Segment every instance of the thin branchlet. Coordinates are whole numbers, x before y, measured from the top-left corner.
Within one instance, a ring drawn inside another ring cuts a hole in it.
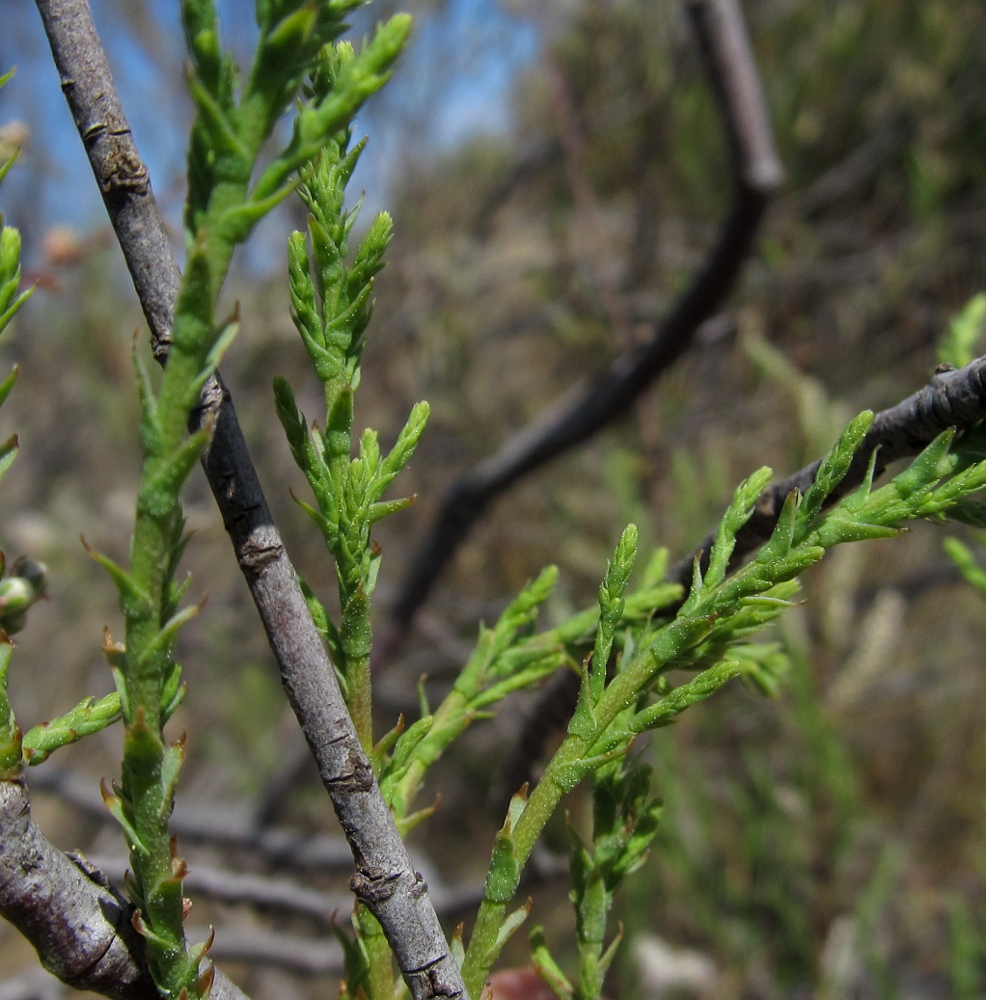
[[[821,473],[808,493],[790,492],[774,530],[756,559],[734,573],[727,570],[737,535],[754,514],[756,500],[772,472],[763,468],[739,486],[720,524],[705,575],[696,560],[690,589],[673,620],[632,628],[611,674],[595,674],[585,666],[579,699],[566,736],[529,799],[516,797],[498,837],[487,879],[485,897],[464,959],[463,974],[470,990],[482,984],[514,924],[508,912],[524,866],[540,834],[563,796],[593,773],[599,782],[625,766],[629,775],[635,765],[626,758],[638,734],[669,724],[682,712],[703,701],[741,674],[764,691],[774,690],[779,667],[776,647],[745,642],[789,607],[797,577],[835,545],[898,533],[909,522],[920,518],[939,520],[954,511],[966,517],[985,506],[979,496],[986,485],[986,461],[981,461],[982,446],[975,436],[954,450],[950,431],[937,436],[907,469],[882,488],[873,488],[872,467],[860,486],[826,511],[825,502],[850,472],[874,419],[866,412],[851,423],[819,467]],[[596,997],[605,965],[600,926],[608,907],[600,843],[590,851],[582,845],[575,846],[575,884],[583,979]],[[626,581],[621,568],[632,562],[631,533],[623,535],[601,589],[594,650],[608,647],[614,624],[610,617],[623,597]],[[696,671],[691,681],[670,687],[665,673],[673,667]],[[534,951],[549,972],[553,963],[540,938]]]

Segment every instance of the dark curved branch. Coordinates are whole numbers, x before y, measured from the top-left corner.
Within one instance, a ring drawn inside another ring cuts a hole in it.
[[[214,420],[214,438],[203,460],[205,472],[278,664],[283,685],[317,763],[321,776],[350,845],[357,868],[350,887],[380,922],[413,998],[466,995],[422,878],[415,871],[354,730],[335,675],[262,492],[228,392],[217,376],[207,384],[192,419],[193,429]],[[178,269],[151,191],[147,171],[137,152],[86,0],[36,0],[70,107],[151,328],[156,358],[165,361],[179,279]]]
[[[395,651],[440,574],[487,506],[519,479],[586,440],[626,412],[637,398],[691,346],[696,330],[715,313],[732,290],[749,253],[769,199],[782,180],[756,67],[736,0],[689,0],[688,4],[731,146],[735,194],[716,243],[689,287],[649,341],[615,360],[609,371],[587,386],[577,386],[449,489],[425,541],[417,551],[392,606],[381,657],[384,661]]]
[[[965,429],[986,418],[986,356],[958,370],[937,372],[926,386],[893,407],[876,414],[870,430],[844,478],[825,503],[829,506],[862,484],[873,451],[877,452],[873,476],[877,479],[894,460],[918,455],[937,435],[949,428]],[[555,677],[546,687],[521,726],[517,747],[506,765],[498,796],[505,801],[522,785],[532,780],[532,772],[543,754],[546,743],[568,721],[575,709],[579,688],[579,676],[566,672]],[[735,567],[770,538],[787,497],[794,489],[804,494],[814,481],[821,459],[768,486],[758,499],[752,518],[738,531],[730,568]],[[686,592],[691,583],[697,558],[705,571],[715,535],[713,531],[694,551],[671,568],[666,579],[682,584]],[[683,601],[665,610],[673,614]]]

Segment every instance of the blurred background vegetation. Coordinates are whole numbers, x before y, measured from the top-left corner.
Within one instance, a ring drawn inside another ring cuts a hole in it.
[[[848,416],[894,403],[928,381],[948,318],[986,284],[986,6],[975,0],[749,0],[744,4],[787,177],[727,312],[705,327],[694,348],[616,427],[532,476],[492,507],[442,580],[398,659],[379,680],[379,730],[414,705],[420,675],[439,691],[462,661],[477,630],[546,562],[562,568],[556,615],[591,604],[607,557],[626,520],[679,559],[712,527],[738,479],[765,463],[782,475],[819,456]],[[724,138],[679,3],[645,0],[415,0],[396,5],[420,17],[415,47],[367,118],[369,206],[392,208],[397,228],[367,347],[358,421],[392,438],[414,400],[431,401],[432,423],[401,487],[419,502],[381,527],[383,610],[445,487],[561,394],[650,332],[700,262],[730,197]],[[769,702],[736,685],[652,740],[666,820],[651,861],[631,882],[620,912],[630,938],[609,997],[962,998],[986,996],[986,694],[984,605],[941,554],[942,532],[921,525],[905,537],[839,550],[805,580],[805,600],[780,629],[793,665],[785,693]],[[66,113],[31,4],[3,5],[0,65],[19,69],[0,99],[0,143],[25,146],[0,198],[9,221],[23,229],[30,277],[41,285],[3,349],[22,369],[3,428],[20,434],[23,452],[3,485],[2,548],[47,561],[52,591],[19,639],[11,693],[28,725],[111,685],[99,650],[102,626],[119,622],[112,585],[80,548],[79,532],[111,556],[126,551],[138,463],[129,346],[142,321]],[[280,698],[275,670],[202,478],[188,497],[194,594],[209,594],[207,611],[182,636],[190,693],[177,726],[190,730],[185,796],[238,807],[280,788],[276,821],[316,832],[334,822],[313,772],[288,768],[300,741]],[[331,592],[330,566],[287,491],[303,489],[273,417],[270,378],[287,374],[305,411],[317,411],[317,389],[287,314],[282,237],[302,216],[289,206],[240,265],[226,294],[241,305],[243,330],[224,367],[269,498],[300,571],[323,597]],[[164,209],[178,227],[181,143],[189,112],[181,87],[177,3],[100,0],[92,4]],[[498,820],[488,801],[519,716],[507,713],[475,733],[432,785],[450,822],[426,826],[415,844],[451,881],[479,878]],[[119,853],[115,835],[57,798],[37,795],[37,818],[60,847]],[[90,783],[116,772],[117,735],[111,730],[50,762]],[[247,965],[233,970],[257,996],[309,995],[309,978]],[[569,930],[563,888],[532,889],[557,955]],[[254,912],[202,901],[195,922],[254,928]],[[0,976],[28,964],[26,945],[0,928]],[[242,2],[224,5],[231,40],[244,39]],[[304,937],[313,927],[297,916],[281,928]],[[221,862],[202,849],[191,867]]]

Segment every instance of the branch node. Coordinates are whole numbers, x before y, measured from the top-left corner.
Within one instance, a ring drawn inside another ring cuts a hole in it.
[[[349,885],[351,890],[360,902],[372,910],[393,897],[399,886],[400,872],[385,872],[378,868],[370,867],[355,874],[350,879]]]

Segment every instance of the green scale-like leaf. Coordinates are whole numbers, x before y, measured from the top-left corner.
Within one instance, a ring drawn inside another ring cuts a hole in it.
[[[34,765],[42,763],[56,750],[73,743],[88,735],[98,732],[119,720],[121,713],[119,694],[115,692],[98,700],[91,697],[85,699],[70,712],[49,722],[33,727],[23,736],[23,753],[26,764]]]

